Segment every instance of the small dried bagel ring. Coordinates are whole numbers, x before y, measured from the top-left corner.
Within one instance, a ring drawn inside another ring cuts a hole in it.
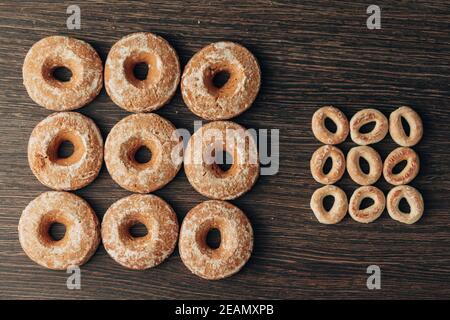
[[[316,190],[312,195],[310,205],[313,212],[316,217],[320,223],[327,224],[335,224],[341,221],[345,216],[347,212],[348,206],[347,197],[344,191],[338,187],[333,185],[327,185]],[[324,208],[323,201],[326,196],[330,196],[334,197],[334,202],[332,208],[328,211]]]
[[[388,124],[388,119],[379,111],[375,109],[365,109],[358,112],[351,118],[350,125],[350,131],[351,139],[356,143],[360,145],[367,145],[376,143],[382,140],[386,135],[389,129]],[[371,122],[375,122],[375,126],[371,132],[367,133],[361,133],[360,130],[361,127]]]
[[[390,114],[389,121],[389,128],[390,134],[392,138],[395,142],[401,146],[406,147],[410,147],[415,145],[421,140],[423,133],[423,125],[420,116],[411,108],[406,106],[402,106]],[[409,136],[406,134],[401,120],[402,118],[406,120],[409,126],[410,130]]]
[[[320,141],[325,144],[334,145],[341,143],[345,140],[348,135],[349,131],[349,123],[345,115],[338,109],[332,106],[324,106],[315,112],[312,118],[312,130],[315,137]],[[332,119],[336,126],[336,132],[331,132],[326,128],[325,123],[325,119]]]
[[[413,149],[405,147],[398,147],[389,154],[385,160],[384,164],[383,173],[385,180],[389,183],[393,185],[400,185],[407,184],[413,180],[417,175],[419,171],[420,167],[420,162],[419,158],[417,154]],[[401,172],[396,174],[392,173],[395,166],[406,159],[407,163]]]
[[[381,190],[373,186],[362,186],[355,190],[350,199],[349,204],[349,213],[352,218],[356,221],[363,223],[368,223],[372,222],[378,218],[382,213],[385,207],[385,196]],[[360,209],[361,202],[366,198],[371,198],[374,202],[371,206],[364,209]]]
[[[392,219],[407,224],[412,224],[418,221],[421,217],[423,213],[424,209],[424,204],[422,196],[418,190],[410,186],[405,185],[401,185],[393,188],[387,195],[387,208],[388,212]],[[402,212],[399,208],[399,203],[402,198],[406,199],[410,207],[410,212],[408,213]]]
[[[63,36],[50,36],[40,40],[33,45],[28,52],[25,58],[23,66],[23,81],[27,91],[32,100],[38,104],[48,109],[56,111],[67,111],[76,109],[85,105],[94,99],[99,93],[103,84],[103,69],[102,62],[96,51],[86,42],[76,39]],[[69,69],[72,75],[69,81],[61,81],[54,76],[54,71],[62,67]]]
[[[130,269],[141,270],[157,266],[165,260],[173,251],[176,245],[178,234],[178,223],[176,215],[172,208],[162,199],[154,195],[147,195],[135,194],[116,201],[110,206],[103,218],[101,233],[102,233],[102,240],[106,250],[113,259],[121,265]],[[147,234],[141,237],[134,237],[130,232],[130,228],[139,223],[143,224],[147,229]]]
[[[250,258],[253,247],[253,230],[250,222],[244,213],[237,207],[225,201],[210,200],[199,204],[189,211],[183,221],[180,232],[179,249],[180,257],[187,268],[193,273],[202,278],[210,280],[216,280],[228,277],[238,272],[246,263]],[[207,244],[206,239],[209,231],[216,229],[220,232],[221,240],[218,248],[212,248]]]
[[[345,157],[341,150],[338,147],[327,145],[322,146],[314,152],[310,161],[310,166],[312,175],[315,180],[320,183],[325,184],[332,184],[340,180],[343,175],[345,171]],[[328,158],[332,158],[332,167],[326,175],[323,170],[325,163]]]
[[[377,151],[371,147],[367,146],[359,146],[351,149],[350,150],[347,155],[347,170],[349,174],[353,181],[361,185],[370,185],[375,183],[379,179],[382,174],[383,168],[383,163],[381,158]],[[370,169],[368,174],[364,173],[361,168],[359,162],[360,158],[364,158],[368,162]]]
[[[78,196],[72,193],[57,191],[49,191],[42,194],[30,202],[24,210],[20,218],[18,227],[20,243],[24,251],[30,259],[47,268],[55,270],[64,270],[71,266],[80,266],[87,262],[95,252],[100,242],[100,228],[98,220],[94,212],[87,202]],[[65,226],[66,230],[63,238],[59,240],[55,240],[50,236],[49,231],[50,227],[55,223],[59,223]]]

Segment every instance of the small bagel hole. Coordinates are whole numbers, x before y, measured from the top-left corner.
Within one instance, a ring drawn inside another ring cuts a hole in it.
[[[367,198],[364,198],[361,202],[359,209],[362,210],[363,210],[370,207],[375,203],[373,199],[369,197],[365,197]]]
[[[406,166],[407,164],[407,160],[402,160],[402,161],[398,163],[394,166],[393,171],[392,169],[393,174],[398,174],[402,172]]]
[[[408,214],[412,211],[411,210],[410,206],[408,202],[405,198],[402,198],[399,203],[399,210],[404,213]]]
[[[74,146],[72,142],[67,140],[65,141],[64,141],[58,146],[57,155],[58,158],[62,159],[70,157],[74,152]]]
[[[53,78],[61,82],[67,82],[71,80],[72,74],[71,70],[65,67],[61,66],[62,67],[57,67],[53,69],[51,73]]]
[[[140,146],[136,151],[134,155],[134,160],[138,163],[142,164],[147,163],[151,160],[152,155],[150,149],[145,146]]]
[[[229,72],[224,70],[217,73],[213,76],[212,82],[215,87],[219,89],[223,87],[228,81],[230,77],[230,73]]]
[[[215,164],[224,172],[228,171],[231,167],[233,163],[233,159],[231,155],[231,154],[226,151],[222,151],[215,154]]]
[[[323,204],[324,208],[326,211],[330,211],[334,205],[335,199],[333,196],[329,195],[327,195],[323,200]]]
[[[149,66],[147,63],[143,62],[136,64],[133,69],[133,74],[136,79],[141,80],[141,81],[146,79],[148,75],[149,71]]]
[[[144,224],[137,222],[130,226],[129,231],[130,235],[134,238],[137,238],[144,237],[148,234],[148,230]]]
[[[337,127],[335,122],[329,118],[325,118],[325,126],[327,129],[328,130],[332,133],[336,133],[337,131]]]
[[[324,174],[328,174],[331,170],[333,165],[333,162],[331,157],[328,157],[325,162],[324,166],[323,167],[323,172]]]
[[[206,236],[206,243],[208,247],[212,249],[216,249],[220,247],[221,241],[221,235],[219,230],[215,228],[214,228],[210,230],[209,231]]]
[[[50,237],[53,241],[59,241],[64,238],[66,232],[66,228],[65,225],[57,222],[53,222],[49,227],[48,233]]]
[[[364,174],[369,174],[370,172],[370,166],[368,162],[365,158],[361,157],[359,159],[359,166]]]
[[[407,136],[411,135],[410,134],[410,127],[408,122],[404,117],[400,117],[402,126],[404,131]]]
[[[376,123],[373,121],[372,121],[368,123],[363,125],[360,129],[359,132],[365,134],[372,132],[374,130]]]

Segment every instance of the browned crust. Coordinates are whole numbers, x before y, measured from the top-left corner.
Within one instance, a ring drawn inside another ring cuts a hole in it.
[[[356,143],[360,145],[367,145],[376,143],[380,141],[385,137],[387,133],[389,128],[388,123],[388,119],[379,111],[375,109],[363,109],[355,114],[350,121],[350,133],[352,140]],[[362,133],[359,131],[361,127],[371,122],[375,122],[375,128],[371,132],[367,133]]]
[[[251,189],[256,182],[259,175],[259,159],[255,141],[248,131],[243,127],[233,122],[227,121],[214,121],[203,126],[193,134],[187,145],[184,160],[184,167],[187,178],[195,190],[209,198],[223,200],[235,199]],[[224,172],[220,170],[217,165],[209,163],[205,161],[206,153],[213,148],[211,147],[216,146],[228,152],[233,158],[233,163],[230,169]],[[227,139],[227,132],[232,132],[236,134]],[[245,140],[247,142],[244,147]]]
[[[325,144],[331,145],[335,145],[341,143],[345,140],[348,135],[349,131],[349,123],[346,117],[339,109],[332,106],[324,106],[317,110],[314,114],[312,118],[312,130],[315,137],[320,141]],[[337,129],[335,133],[330,132],[325,125],[325,119],[330,118],[336,125]]]
[[[253,230],[249,220],[243,212],[235,206],[225,201],[210,200],[201,203],[190,210],[184,219],[180,231],[179,250],[182,261],[191,272],[205,279],[212,280],[216,280],[228,277],[236,273],[243,267],[250,257],[253,247]],[[206,243],[206,236],[209,231],[215,228],[219,229],[221,236],[221,242],[219,248],[215,249],[210,248]]]
[[[350,150],[347,155],[347,170],[349,174],[353,181],[361,185],[370,185],[375,183],[379,179],[382,174],[383,168],[383,163],[381,158],[377,151],[371,147],[367,146],[358,146],[360,147],[355,147]],[[360,167],[359,162],[360,157],[364,158],[369,164],[370,169],[368,174],[365,174]]]
[[[93,121],[87,117],[75,112],[61,112],[52,114],[38,124],[33,130],[30,137],[28,145],[28,159],[31,170],[40,182],[48,187],[57,190],[75,190],[83,187],[91,183],[97,176],[101,168],[103,157],[103,140],[99,130]],[[72,156],[66,159],[59,159],[57,156],[57,149],[60,143],[66,140],[71,141],[74,146],[74,152]]]
[[[135,194],[121,199],[115,202],[107,211],[103,218],[101,231],[103,244],[108,253],[116,262],[129,269],[140,270],[151,268],[157,266],[170,256],[176,246],[179,226],[176,215],[172,208],[162,199],[154,195],[139,195]],[[129,228],[136,223],[141,223],[145,225],[148,232],[146,236],[134,238],[129,232]]]
[[[387,195],[387,209],[389,214],[391,218],[402,223],[408,224],[412,224],[416,222],[420,219],[423,214],[424,210],[424,204],[422,196],[418,190],[410,186],[405,185],[401,185],[393,188]],[[400,201],[403,197],[406,199],[411,209],[410,213],[405,213],[399,210],[399,205]]]
[[[369,223],[374,221],[379,218],[383,211],[384,210],[386,201],[383,192],[379,189],[373,186],[362,186],[355,190],[350,199],[349,204],[349,213],[352,218],[356,221],[362,223]],[[364,209],[360,209],[361,202],[366,198],[370,198],[375,202],[369,207]]]
[[[180,78],[180,66],[178,56],[176,52],[164,38],[148,32],[140,32],[127,35],[114,44],[109,53],[105,65],[105,86],[108,94],[115,104],[124,109],[131,112],[147,112],[157,110],[167,103],[175,94]],[[147,63],[149,66],[149,72],[145,80],[140,80],[134,77],[133,71],[134,66],[139,63]]]
[[[231,42],[217,42],[204,47],[191,58],[184,70],[181,83],[182,96],[185,103],[192,112],[200,117],[210,120],[224,120],[232,118],[240,114],[249,108],[255,99],[260,89],[261,73],[257,60],[246,48],[238,44]],[[215,87],[212,82],[213,77],[218,73],[226,70],[230,75],[229,79],[223,87],[219,88]]]
[[[400,185],[407,184],[413,180],[417,175],[420,169],[420,162],[419,158],[417,154],[413,149],[405,147],[399,147],[392,151],[387,157],[384,162],[383,174],[386,181],[393,185]],[[403,160],[407,160],[407,166],[399,173],[395,175],[392,171],[398,163],[402,162]]]
[[[338,187],[333,185],[327,185],[315,190],[311,198],[310,205],[313,212],[318,221],[323,224],[336,224],[340,222],[345,216],[347,212],[348,206],[347,197],[344,191]],[[334,196],[334,203],[332,208],[328,211],[326,211],[323,205],[323,201],[326,196]]]
[[[423,125],[420,116],[411,108],[406,106],[402,106],[390,114],[389,121],[389,128],[390,134],[392,138],[395,142],[401,146],[406,147],[410,147],[416,145],[421,139],[423,135]],[[402,124],[401,118],[403,118],[407,121],[410,128],[410,132],[409,136],[406,134]]]
[[[161,188],[172,180],[176,175],[181,167],[181,163],[175,163],[172,158],[172,152],[180,143],[178,134],[174,125],[170,122],[162,117],[155,114],[134,114],[124,118],[113,127],[106,140],[105,147],[105,161],[107,169],[114,181],[123,188],[134,192],[143,193],[147,193]],[[144,164],[137,163],[134,159],[134,153],[140,146],[145,146],[151,151],[152,157],[148,163]]]
[[[80,266],[87,262],[95,252],[100,242],[100,229],[98,220],[94,212],[87,202],[75,195],[67,192],[50,191],[42,194],[29,203],[21,215],[18,226],[19,238],[22,248],[29,258],[38,264],[47,268],[57,270],[64,270],[71,266]],[[56,222],[64,224],[66,228],[65,236],[61,240],[56,241],[51,238],[48,233],[49,226]]]
[[[40,40],[33,45],[28,52],[25,58],[22,71],[23,73],[23,82],[30,97],[34,101],[38,104],[48,109],[56,111],[65,111],[77,109],[85,105],[94,99],[99,93],[103,84],[103,69],[102,62],[96,51],[87,43],[77,39],[61,36],[50,36]],[[58,67],[65,67],[71,70],[72,74],[70,81],[66,82],[61,82],[55,79],[51,74],[53,69]]]
[[[328,145],[324,145],[315,151],[312,156],[310,162],[310,167],[313,178],[318,182],[324,184],[333,184],[341,179],[345,171],[345,157],[341,150],[334,146]],[[326,161],[330,156],[332,160],[332,168],[326,175],[323,170]]]

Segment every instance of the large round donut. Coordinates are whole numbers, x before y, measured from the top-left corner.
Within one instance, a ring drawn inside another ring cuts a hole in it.
[[[50,36],[40,40],[31,47],[25,58],[23,66],[23,82],[30,97],[38,104],[48,109],[58,111],[66,111],[76,109],[82,107],[94,99],[99,93],[103,84],[103,69],[102,62],[96,51],[87,43],[77,39],[61,36]],[[64,67],[70,70],[72,75],[69,81],[63,82],[54,77],[54,70]]]
[[[181,166],[181,161],[177,162],[173,155],[174,150],[178,147],[180,139],[175,127],[171,122],[156,114],[145,114],[141,113],[128,116],[121,120],[113,127],[106,140],[105,147],[105,160],[108,171],[115,182],[123,188],[133,192],[143,193],[147,193],[161,188],[168,183],[175,177]],[[145,163],[140,163],[135,159],[136,152],[142,147],[147,147],[151,154],[151,159]]]
[[[225,201],[211,200],[202,203],[196,206],[187,214],[182,223],[179,242],[179,250],[182,261],[191,272],[205,279],[214,280],[225,278],[230,276],[238,272],[243,267],[250,257],[253,247],[253,229],[247,217],[239,208]],[[216,229],[220,232],[221,240],[219,247],[214,249],[208,246],[206,239],[209,231]]]
[[[312,130],[315,137],[321,142],[325,144],[331,145],[335,145],[344,142],[349,132],[349,123],[345,115],[338,109],[332,106],[324,106],[315,112],[312,118]],[[325,125],[325,119],[330,119],[335,123],[336,127],[336,132],[332,132],[327,129]]]
[[[318,182],[324,184],[332,184],[340,180],[343,175],[345,171],[345,157],[341,150],[334,146],[328,145],[324,145],[315,151],[312,156],[310,162],[310,167],[313,178]],[[324,168],[327,158],[331,158],[332,162],[332,167],[328,173],[324,174]]]
[[[410,186],[404,185],[394,187],[388,194],[387,197],[387,209],[389,214],[391,218],[402,223],[408,224],[412,224],[418,221],[421,217],[423,213],[424,209],[424,204],[422,196],[418,190]],[[403,212],[399,209],[399,205],[402,198],[405,198],[408,203],[410,207],[410,212],[408,213]]]
[[[153,267],[158,265],[166,259],[173,251],[176,245],[179,227],[176,215],[172,208],[162,199],[154,195],[140,195],[136,194],[121,199],[112,204],[103,217],[101,232],[104,246],[109,255],[117,262],[123,266],[130,269],[141,270]],[[130,228],[138,223],[143,224],[147,230],[147,235],[140,237],[134,237],[130,232]]]
[[[244,47],[238,44],[230,42],[217,42],[206,46],[194,55],[185,67],[182,78],[181,87],[183,100],[192,112],[200,117],[210,120],[223,120],[232,118],[240,114],[249,108],[255,99],[260,87],[261,72],[256,58]],[[219,87],[214,84],[214,78],[220,73],[229,73],[229,78],[223,86]]]
[[[62,112],[52,114],[40,122],[33,130],[30,137],[28,145],[28,159],[31,170],[40,182],[48,187],[57,190],[75,190],[84,187],[93,181],[97,176],[101,168],[103,160],[103,140],[99,130],[93,121],[89,118],[79,113],[73,112]],[[62,143],[67,141],[73,144],[73,152],[68,158],[62,158],[58,156],[58,150]]]
[[[180,68],[178,56],[175,51],[166,40],[159,36],[146,32],[134,33],[124,37],[114,44],[109,53],[105,65],[105,86],[108,94],[115,104],[124,109],[131,112],[148,112],[158,109],[168,102],[174,95],[180,79]],[[146,78],[142,80],[138,79],[134,74],[134,68],[140,63],[144,63],[148,65],[148,72]]]
[[[423,125],[420,117],[414,110],[406,106],[404,106],[399,108],[390,114],[389,121],[389,128],[390,134],[392,138],[395,142],[401,146],[405,147],[409,147],[413,146],[419,142],[422,137],[423,133]],[[409,135],[406,134],[401,120],[403,117],[409,125],[410,131]]]
[[[57,270],[64,270],[71,266],[80,266],[87,262],[95,252],[100,242],[100,229],[98,220],[94,212],[88,204],[81,198],[68,192],[50,191],[42,194],[30,202],[23,212],[20,218],[18,227],[20,243],[24,251],[33,261],[47,268]],[[56,223],[63,224],[66,229],[64,237],[59,240],[55,240],[50,236],[49,231],[50,227]]]
[[[379,179],[382,174],[383,168],[383,164],[382,160],[380,156],[375,149],[368,146],[358,146],[360,147],[355,147],[350,150],[347,155],[347,170],[349,174],[353,181],[361,185],[370,185],[375,183]],[[369,166],[369,173],[366,174],[361,168],[359,162],[360,158],[364,158],[368,162]]]
[[[349,213],[352,218],[356,221],[363,223],[369,223],[375,221],[381,215],[384,210],[386,201],[383,192],[379,189],[373,186],[362,186],[355,190],[350,199],[349,204]],[[373,200],[374,203],[369,207],[360,210],[361,203],[365,198],[369,198]]]
[[[211,122],[203,126],[193,134],[187,145],[184,160],[184,167],[186,175],[191,185],[200,193],[209,198],[221,200],[228,200],[236,198],[250,190],[255,183],[259,175],[259,159],[255,141],[249,131],[234,122],[226,121]],[[215,160],[217,155],[224,151],[231,155],[233,162],[230,168],[226,171],[222,170]]]
[[[311,198],[310,205],[313,212],[318,221],[323,224],[335,224],[340,222],[345,216],[347,212],[348,206],[347,197],[344,191],[338,187],[333,185],[327,185],[316,190],[313,194]],[[332,207],[328,212],[324,207],[323,202],[326,196],[331,196],[335,199]]]
[[[384,164],[383,173],[385,180],[389,183],[393,185],[398,185],[407,184],[413,180],[417,175],[419,171],[420,167],[420,162],[419,158],[417,154],[413,149],[405,147],[399,147],[394,150],[389,154],[385,160]],[[406,159],[407,163],[401,172],[394,174],[393,170],[395,166]]]
[[[350,121],[350,131],[351,139],[356,143],[360,145],[367,145],[376,143],[380,141],[385,137],[387,133],[389,128],[388,123],[388,119],[379,111],[375,109],[363,109],[355,114]],[[360,130],[364,125],[371,123],[371,122],[375,122],[375,127],[368,133],[361,133]]]

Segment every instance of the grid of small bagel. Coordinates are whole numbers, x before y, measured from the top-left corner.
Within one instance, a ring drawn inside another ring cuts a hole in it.
[[[404,106],[397,109],[390,114],[389,120],[379,111],[375,109],[364,109],[357,112],[349,122],[344,114],[338,109],[332,106],[325,106],[315,112],[312,119],[312,130],[316,138],[325,144],[313,153],[310,163],[311,172],[314,179],[325,186],[316,190],[311,197],[311,208],[318,221],[325,224],[334,224],[340,222],[348,212],[355,221],[363,223],[369,223],[378,219],[386,207],[389,215],[395,220],[407,224],[412,224],[418,221],[422,215],[424,210],[423,198],[418,190],[408,185],[417,175],[419,171],[420,163],[418,155],[411,147],[419,142],[423,134],[423,126],[420,117],[412,108]],[[369,145],[379,142],[387,135],[388,130],[394,142],[401,146],[392,151],[383,162],[377,151]],[[344,191],[333,184],[340,180],[346,170],[353,181],[362,186],[354,191],[349,201]],[[349,133],[353,142],[359,145],[350,149],[346,158],[341,150],[334,145],[344,142]],[[382,191],[373,185],[379,178],[383,175],[386,181],[395,187],[391,189],[386,198]],[[326,210],[324,206],[324,199],[328,196],[334,197],[334,203],[330,209]],[[400,211],[400,202],[402,198],[406,200],[410,208],[410,213]],[[360,164],[361,157],[368,163],[369,169],[367,173],[362,170]],[[325,123],[326,119],[332,120],[336,128],[333,132],[328,129]],[[361,128],[371,123],[375,123],[373,129],[366,133],[361,132]],[[361,210],[362,201],[367,198],[371,199],[373,204]],[[324,170],[327,159],[331,159],[332,165],[330,170],[326,174]],[[395,168],[403,162],[407,164],[400,172],[394,173]],[[409,129],[409,135],[403,126],[402,119],[407,122]]]
[[[157,266],[171,254],[178,243],[181,259],[189,270],[200,277],[211,280],[225,278],[238,272],[249,259],[253,248],[253,231],[249,220],[241,210],[225,200],[235,199],[251,189],[259,176],[259,163],[246,161],[249,152],[257,153],[257,148],[249,149],[223,139],[211,141],[202,135],[211,128],[222,133],[229,129],[236,130],[251,140],[242,126],[228,120],[249,109],[260,88],[260,69],[255,57],[243,46],[230,42],[219,42],[208,45],[195,54],[185,67],[182,78],[177,54],[167,41],[155,34],[142,32],[126,36],[113,45],[106,60],[104,74],[101,60],[93,48],[85,42],[74,38],[55,36],[42,39],[31,47],[25,59],[23,69],[24,84],[31,98],[38,104],[50,110],[58,111],[40,122],[33,131],[29,141],[28,156],[31,169],[40,182],[57,191],[45,192],[29,203],[22,214],[19,224],[19,237],[23,249],[32,260],[45,267],[58,270],[86,263],[95,252],[101,240],[110,256],[126,268],[142,270]],[[173,161],[173,152],[180,144],[180,138],[173,123],[151,112],[167,104],[173,96],[180,82],[183,99],[191,111],[203,118],[211,121],[194,133],[179,161]],[[116,201],[106,212],[100,225],[95,213],[86,201],[67,191],[79,189],[89,184],[98,176],[104,157],[109,174],[116,183],[135,194]],[[197,191],[211,199],[196,206],[186,215],[180,229],[175,213],[169,204],[157,196],[147,194],[163,187],[176,176],[183,162],[188,180]],[[107,93],[118,106],[135,113],[119,121],[109,133],[104,146],[100,132],[92,120],[76,112],[67,112],[85,106],[99,94],[103,81],[103,74]],[[232,155],[233,162],[228,170],[203,161],[203,147],[220,143],[219,149]],[[49,234],[49,229],[54,222],[64,224],[67,230],[62,240],[53,240]],[[220,245],[215,249],[206,244],[206,237],[211,229],[218,229],[221,235]],[[73,77],[65,83],[53,75],[54,70],[61,67],[69,68]],[[64,141],[70,141],[75,149],[69,157],[61,157],[57,151]],[[140,237],[131,236],[130,228],[139,222],[147,228],[147,235]],[[151,152],[150,160],[142,163],[136,160],[136,154],[143,146]],[[147,64],[148,72],[144,79],[137,78],[133,69],[139,64]],[[227,72],[230,78],[222,85],[215,85],[214,78],[221,72]],[[201,152],[200,162],[185,161],[195,156]],[[197,151],[195,141],[200,141],[202,149]]]

